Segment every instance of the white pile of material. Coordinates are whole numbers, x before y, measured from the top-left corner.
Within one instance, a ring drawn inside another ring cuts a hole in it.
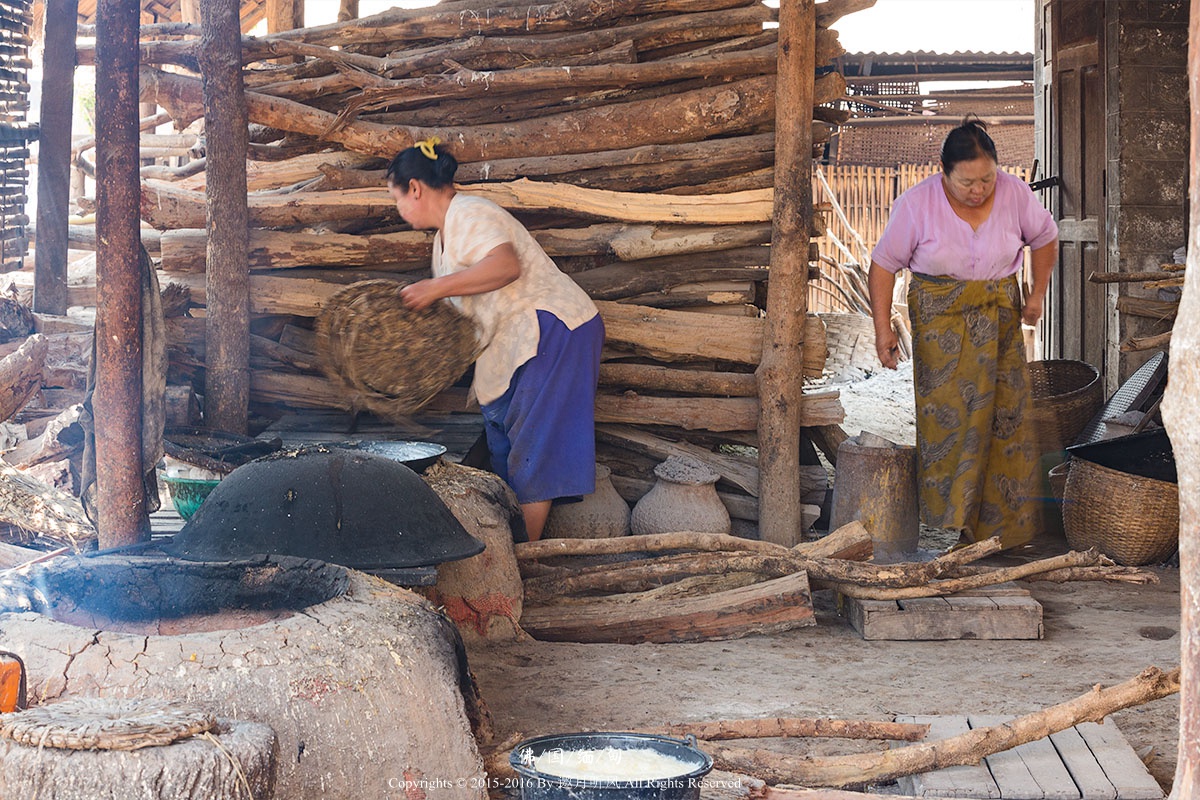
[[[846,383],[839,383],[829,386],[840,391],[840,399],[845,410],[845,419],[842,426],[850,436],[866,430],[899,444],[915,445],[915,401],[913,392],[912,361],[901,362],[896,371],[880,367],[866,378]]]
[[[647,748],[625,749],[607,747],[602,749],[591,749],[566,751],[557,749],[546,751],[534,759],[533,767],[542,774],[563,778],[599,781],[641,781],[676,778],[691,772],[695,765]]]

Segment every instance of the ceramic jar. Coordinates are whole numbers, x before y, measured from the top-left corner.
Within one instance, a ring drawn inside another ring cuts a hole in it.
[[[566,538],[589,539],[618,537],[630,534],[630,506],[617,492],[611,480],[611,471],[607,466],[596,464],[596,490],[577,503],[557,504],[552,508],[543,533],[543,538]]]
[[[655,468],[656,484],[636,504],[632,514],[631,525],[633,534],[643,534],[688,531],[729,534],[731,529],[731,521],[727,510],[717,494],[715,485],[719,477],[718,473],[696,460],[672,456]]]

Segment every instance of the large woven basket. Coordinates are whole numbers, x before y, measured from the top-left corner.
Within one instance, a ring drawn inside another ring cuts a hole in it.
[[[830,312],[817,314],[826,326],[827,355],[824,372],[836,378],[849,369],[873,370],[879,367],[879,363],[875,348],[875,336],[874,327],[871,317],[861,313],[843,313]]]
[[[459,379],[481,350],[473,321],[444,300],[418,312],[406,309],[399,294],[405,283],[382,279],[357,282],[335,293],[322,310],[316,325],[321,366],[329,378],[344,389],[354,410],[367,410],[393,420],[410,416]]]
[[[1177,484],[1122,472],[1081,458],[1072,458],[1067,474],[1063,507],[1064,530],[1068,544],[1074,549],[1083,550],[1094,547],[1120,564],[1130,566],[1159,563],[1167,559],[1178,547],[1179,525],[1179,497]]]
[[[1028,366],[1032,404],[1032,415],[1039,453],[1057,452],[1074,443],[1087,424],[1103,405],[1104,395],[1098,371],[1092,365],[1081,361],[1060,359],[1031,362]]]

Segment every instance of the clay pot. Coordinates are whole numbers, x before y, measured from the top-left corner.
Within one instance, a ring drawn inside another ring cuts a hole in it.
[[[593,493],[585,496],[581,502],[556,505],[552,508],[543,534],[544,538],[565,538],[588,539],[609,538],[629,535],[631,514],[629,506],[616,490],[611,480],[611,471],[607,466],[596,464],[596,487]]]
[[[717,494],[715,484],[719,477],[718,473],[698,461],[672,456],[655,468],[656,484],[636,504],[632,513],[632,533],[639,534],[690,531],[729,534],[731,529],[731,521],[727,510]]]

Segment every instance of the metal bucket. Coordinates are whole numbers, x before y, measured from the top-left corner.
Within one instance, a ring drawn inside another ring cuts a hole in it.
[[[830,524],[830,531],[855,520],[859,520],[871,535],[877,561],[894,561],[916,552],[919,540],[919,517],[916,472],[916,451],[914,446],[896,444],[869,434],[845,439],[838,448]]]
[[[683,740],[661,736],[633,733],[597,733],[593,732],[544,736],[524,741],[515,747],[510,756],[510,764],[520,777],[521,800],[699,800],[703,777],[713,769],[713,759],[698,749],[694,736]],[[650,750],[685,762],[690,768],[683,774],[653,779],[609,780],[592,780],[562,777],[540,771],[533,766],[538,757],[557,752],[603,751],[607,748],[622,751]]]

